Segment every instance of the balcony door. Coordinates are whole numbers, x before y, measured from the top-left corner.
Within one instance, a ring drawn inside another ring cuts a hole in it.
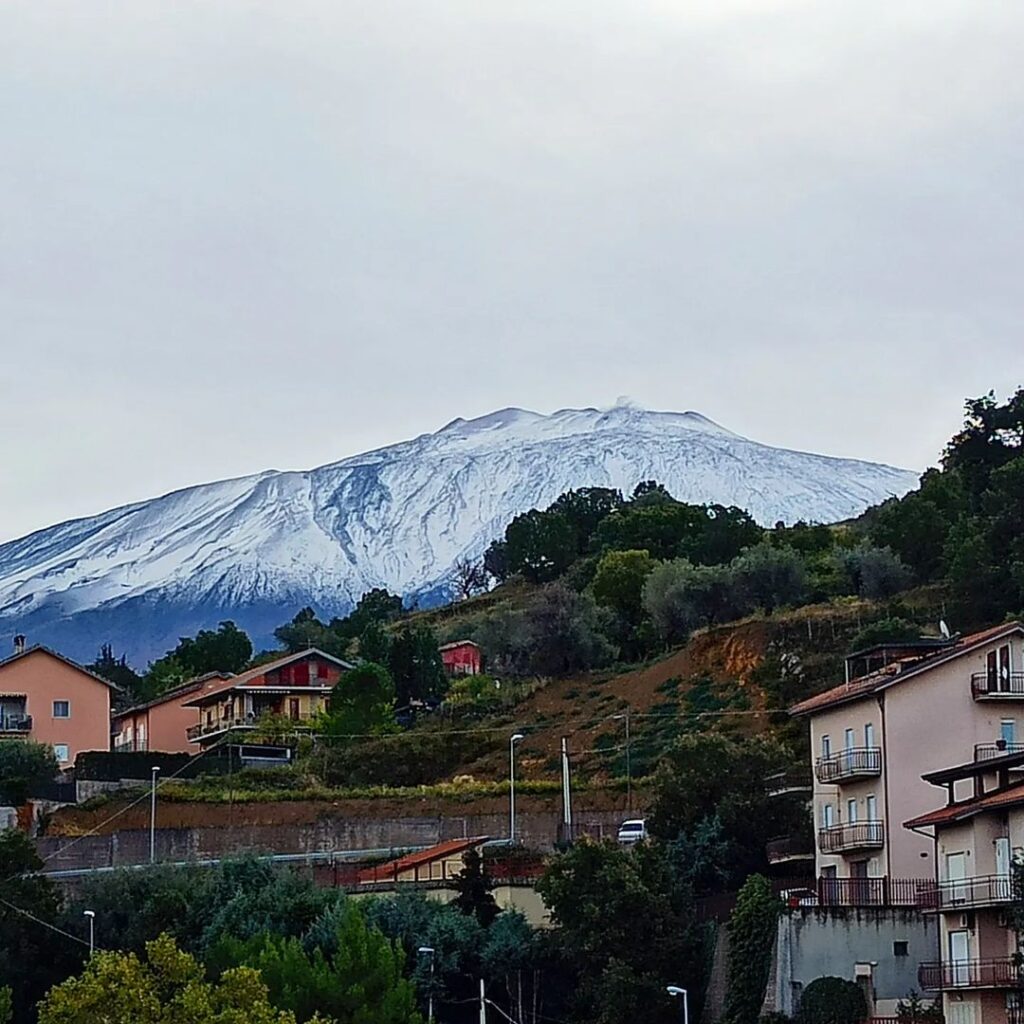
[[[968,930],[957,930],[949,933],[949,967],[951,984],[955,987],[965,986],[969,983],[970,940]]]
[[[947,1006],[945,1017],[947,1024],[976,1024],[975,1004],[971,1002],[949,1002]]]
[[[964,904],[967,900],[966,873],[966,854],[961,852],[946,855],[946,887],[948,905]]]
[[[1010,842],[1008,837],[1000,837],[995,840],[995,849],[996,879],[994,897],[1001,900],[1011,898],[1011,882],[1010,878],[1011,866],[1011,859]]]

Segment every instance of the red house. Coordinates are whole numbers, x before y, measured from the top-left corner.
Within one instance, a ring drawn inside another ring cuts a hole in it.
[[[482,670],[482,655],[480,647],[474,642],[470,640],[462,640],[443,645],[439,648],[445,672],[449,676],[478,675]]]

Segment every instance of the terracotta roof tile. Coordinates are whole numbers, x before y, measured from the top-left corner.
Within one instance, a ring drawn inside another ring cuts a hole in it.
[[[429,848],[408,854],[389,862],[364,869],[359,874],[359,881],[368,883],[393,879],[399,874],[436,861],[449,858],[456,854],[466,851],[487,841],[487,836],[450,840]]]
[[[1024,805],[1024,781],[1008,788],[987,794],[981,797],[943,807],[905,822],[904,827],[909,829],[950,824],[972,817],[985,811],[1019,805]]]

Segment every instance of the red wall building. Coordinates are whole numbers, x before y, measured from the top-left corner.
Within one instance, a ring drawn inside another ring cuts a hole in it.
[[[467,675],[476,675],[482,672],[482,653],[480,648],[475,642],[468,640],[462,640],[443,645],[439,648],[445,672],[450,676]]]

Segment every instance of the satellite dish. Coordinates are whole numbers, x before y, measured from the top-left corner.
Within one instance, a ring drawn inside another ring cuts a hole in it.
[[[949,640],[951,636],[949,628],[947,624],[944,620],[940,620],[939,626],[942,637]]]

